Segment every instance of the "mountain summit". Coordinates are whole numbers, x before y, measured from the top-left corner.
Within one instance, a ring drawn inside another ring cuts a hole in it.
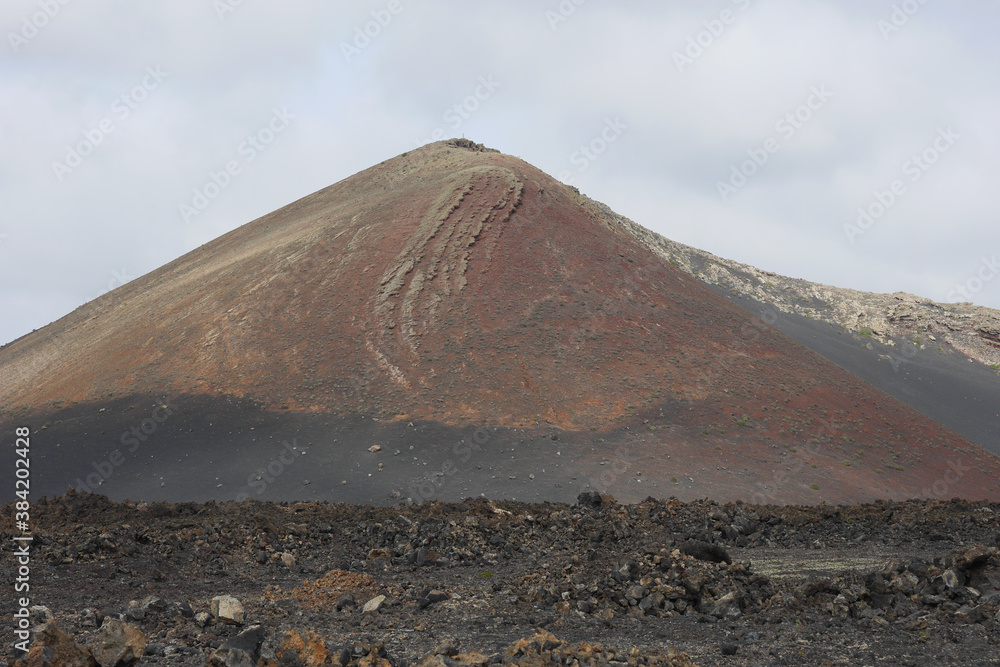
[[[628,500],[650,495],[787,502],[851,501],[933,495],[1000,499],[1000,459],[883,394],[737,307],[650,249],[594,203],[523,161],[461,139],[407,152],[260,218],[0,349],[0,423],[50,424],[36,434],[42,487],[53,493],[84,485],[117,496],[182,499],[253,497],[375,501],[480,495],[564,501],[589,488]]]

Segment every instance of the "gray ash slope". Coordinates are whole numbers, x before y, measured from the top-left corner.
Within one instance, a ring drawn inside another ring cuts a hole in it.
[[[600,473],[612,468],[591,465],[587,459],[607,447],[612,457],[623,447],[637,452],[639,435],[627,429],[596,435],[551,428],[459,428],[435,422],[379,421],[370,417],[268,411],[250,399],[163,395],[122,397],[94,405],[69,406],[58,411],[32,435],[32,498],[61,496],[68,488],[105,495],[116,500],[157,501],[260,500],[321,500],[382,505],[429,499],[454,500],[482,495],[493,499],[571,501],[581,492],[601,487]],[[12,459],[13,451],[5,448],[0,460]],[[666,495],[666,486],[648,492]]]
[[[603,203],[587,200],[597,211],[675,265],[705,283],[743,309],[754,314],[813,351],[912,408],[992,452],[1000,454],[1000,372],[995,367],[1000,364],[1000,311],[967,303],[940,304],[907,293],[879,294],[829,286],[778,275],[667,239],[615,213]]]
[[[1000,382],[997,372],[969,358],[944,341],[916,346],[912,341],[899,338],[893,339],[893,345],[862,336],[839,325],[777,310],[773,305],[742,294],[733,295],[731,291],[715,285],[716,291],[822,356],[912,408],[992,452],[1000,454]]]

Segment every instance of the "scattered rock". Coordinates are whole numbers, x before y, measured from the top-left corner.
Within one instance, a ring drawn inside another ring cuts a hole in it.
[[[953,590],[962,584],[962,580],[957,572],[953,569],[949,569],[944,571],[941,575],[944,584],[949,590]]]
[[[49,623],[37,628],[34,640],[27,653],[20,659],[15,662],[15,667],[97,667],[97,662],[91,651],[77,644],[71,636],[59,629],[55,623]]]
[[[707,613],[720,619],[733,619],[737,618],[741,615],[740,602],[738,595],[734,592],[729,592],[711,603],[705,613]]]
[[[247,653],[238,649],[228,649],[220,647],[213,652],[205,664],[205,667],[257,667],[258,663],[251,658]]]
[[[450,639],[446,639],[437,645],[434,649],[433,654],[453,657],[459,653],[458,649],[454,641]]]
[[[53,621],[54,617],[51,611],[48,607],[40,605],[37,605],[30,607],[29,612],[32,625],[37,626]]]
[[[363,613],[371,613],[378,612],[384,604],[386,600],[386,595],[379,595],[367,601],[363,607]]]
[[[425,608],[429,605],[449,599],[449,594],[443,590],[433,589],[426,592],[417,599],[418,606],[421,608]]]
[[[706,542],[698,540],[689,540],[682,545],[680,549],[681,553],[707,562],[732,564],[732,560],[725,548],[717,544],[710,544]]]
[[[242,605],[239,600],[234,597],[227,595],[215,596],[211,601],[211,613],[214,618],[228,624],[237,625],[242,625],[244,621],[244,610]]]
[[[139,604],[139,607],[146,616],[156,615],[167,610],[168,606],[167,602],[161,598],[154,595],[145,597]]]
[[[94,640],[89,647],[98,663],[103,667],[130,667],[138,662],[144,654],[147,643],[147,638],[139,628],[135,626],[116,619],[106,618]]]
[[[453,660],[461,667],[487,667],[490,663],[490,658],[482,653],[476,652],[462,652],[453,656]]]
[[[469,139],[462,137],[464,138],[459,138],[448,141],[449,145],[459,148],[464,148],[476,152],[498,152],[497,149],[487,148],[483,144],[477,143]]]
[[[261,646],[266,636],[266,631],[264,627],[259,625],[255,625],[248,628],[233,638],[222,644],[212,655],[207,663],[207,667],[256,667],[261,656]]]
[[[276,656],[282,665],[293,665],[298,664],[304,667],[319,667],[323,665],[329,665],[334,658],[323,639],[312,630],[303,631],[289,631],[285,633],[276,652]],[[339,664],[343,666],[345,662],[341,660]],[[342,658],[339,653],[336,658]]]
[[[279,558],[281,563],[287,568],[291,569],[296,566],[296,561],[293,555],[289,553],[285,552],[280,554]]]
[[[974,543],[1000,526],[1000,515],[986,505],[954,501],[921,501],[828,507],[765,506],[650,500],[634,505],[611,505],[598,494],[585,505],[536,505],[471,499],[459,505],[437,503],[393,508],[330,506],[320,503],[162,506],[163,525],[116,529],[109,524],[133,520],[135,509],[95,498],[83,507],[39,504],[45,539],[35,544],[37,561],[63,581],[41,576],[39,599],[45,599],[98,664],[96,637],[129,626],[149,634],[143,651],[149,664],[288,666],[325,663],[334,667],[370,667],[400,664],[375,642],[382,640],[409,666],[426,660],[426,667],[488,667],[504,660],[494,643],[478,644],[476,638],[508,635],[516,625],[557,628],[602,640],[636,633],[648,648],[666,625],[652,618],[682,617],[667,625],[691,628],[676,637],[712,663],[724,644],[735,644],[741,661],[764,664],[776,637],[797,637],[822,645],[843,645],[843,661],[864,663],[858,637],[884,655],[908,653],[916,664],[937,664],[943,654],[969,665],[988,648],[1000,620],[1000,565],[995,548]],[[594,650],[580,661],[576,645],[528,646],[511,666],[653,667],[666,658]],[[267,631],[241,626],[148,593],[174,590],[177,599],[194,599],[210,581],[224,590],[227,581]],[[102,598],[74,592],[63,573],[92,575],[94,591],[106,580],[134,582],[138,602],[110,594]],[[298,568],[341,567],[304,584],[284,568],[262,570],[254,560],[262,551],[268,564],[294,552]],[[727,546],[742,539],[747,546],[729,563],[689,555],[688,541]],[[841,564],[809,550],[818,542],[851,556]],[[86,551],[87,545],[106,534],[121,552]],[[794,659],[790,642],[778,641],[777,662]],[[756,567],[772,572],[808,572],[804,578],[761,574]],[[254,515],[266,515],[275,533],[255,526]],[[876,545],[889,554],[921,553],[885,561]],[[378,610],[362,616],[358,600]],[[129,655],[111,662],[133,664],[136,649]],[[808,571],[812,560],[822,564],[823,574]],[[864,552],[855,548],[859,534],[866,535]],[[30,612],[39,621],[49,616],[38,607]]]
[[[146,618],[146,613],[143,608],[141,602],[136,600],[131,600],[124,615],[126,619],[136,622],[141,622]]]
[[[976,544],[968,548],[959,550],[953,553],[948,559],[952,566],[962,571],[966,571],[985,564],[993,558],[997,558],[1000,553],[997,549],[980,544]]]
[[[103,622],[106,615],[102,612],[93,608],[85,608],[80,615],[80,626],[88,628],[98,628]]]

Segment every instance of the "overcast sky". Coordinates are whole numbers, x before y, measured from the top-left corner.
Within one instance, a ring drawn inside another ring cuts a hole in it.
[[[873,292],[907,291],[939,301],[967,301],[1000,309],[1000,279],[992,280],[1000,244],[996,199],[1000,178],[1000,43],[995,40],[1000,11],[996,2],[747,0],[624,2],[589,0],[458,1],[370,0],[347,2],[228,0],[129,2],[122,0],[4,0],[0,13],[0,262],[0,344],[22,335],[256,217],[435,138],[463,135],[522,158],[645,226],[675,240],[785,275]]]

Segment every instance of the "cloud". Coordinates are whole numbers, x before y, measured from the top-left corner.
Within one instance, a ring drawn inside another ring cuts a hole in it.
[[[0,174],[0,312],[0,342],[44,325],[105,291],[117,272],[137,277],[258,216],[408,149],[440,128],[447,136],[462,134],[525,159],[554,175],[566,172],[581,190],[668,237],[771,271],[871,291],[907,291],[942,300],[980,265],[982,254],[1000,251],[991,187],[998,179],[1000,84],[995,78],[1000,52],[990,33],[1000,9],[928,3],[886,38],[877,23],[891,16],[894,3],[757,1],[599,3],[568,0],[416,3],[373,0],[349,5],[302,1],[279,6],[243,1],[220,16],[214,3],[131,5],[105,0],[66,4],[15,51],[10,42],[41,9],[38,1],[15,0],[0,8],[6,52],[0,63],[0,124],[6,128]],[[862,236],[850,243],[843,228],[903,171],[903,165],[949,126],[962,137]],[[234,159],[242,168],[197,217],[185,222],[178,210]],[[296,118],[250,162],[240,151],[241,144],[265,128],[277,107]],[[771,139],[778,148],[726,202],[717,187]],[[106,120],[114,127],[61,181],[52,168]],[[142,83],[150,66],[170,73],[124,118],[112,106]],[[815,86],[825,86],[833,95],[789,136],[778,124],[806,104]],[[628,126],[596,159],[573,160],[615,118]],[[975,293],[976,302],[1000,308],[1000,282]],[[701,47],[689,65],[679,69],[676,54],[685,54],[691,39]],[[483,78],[500,83],[484,96]]]

